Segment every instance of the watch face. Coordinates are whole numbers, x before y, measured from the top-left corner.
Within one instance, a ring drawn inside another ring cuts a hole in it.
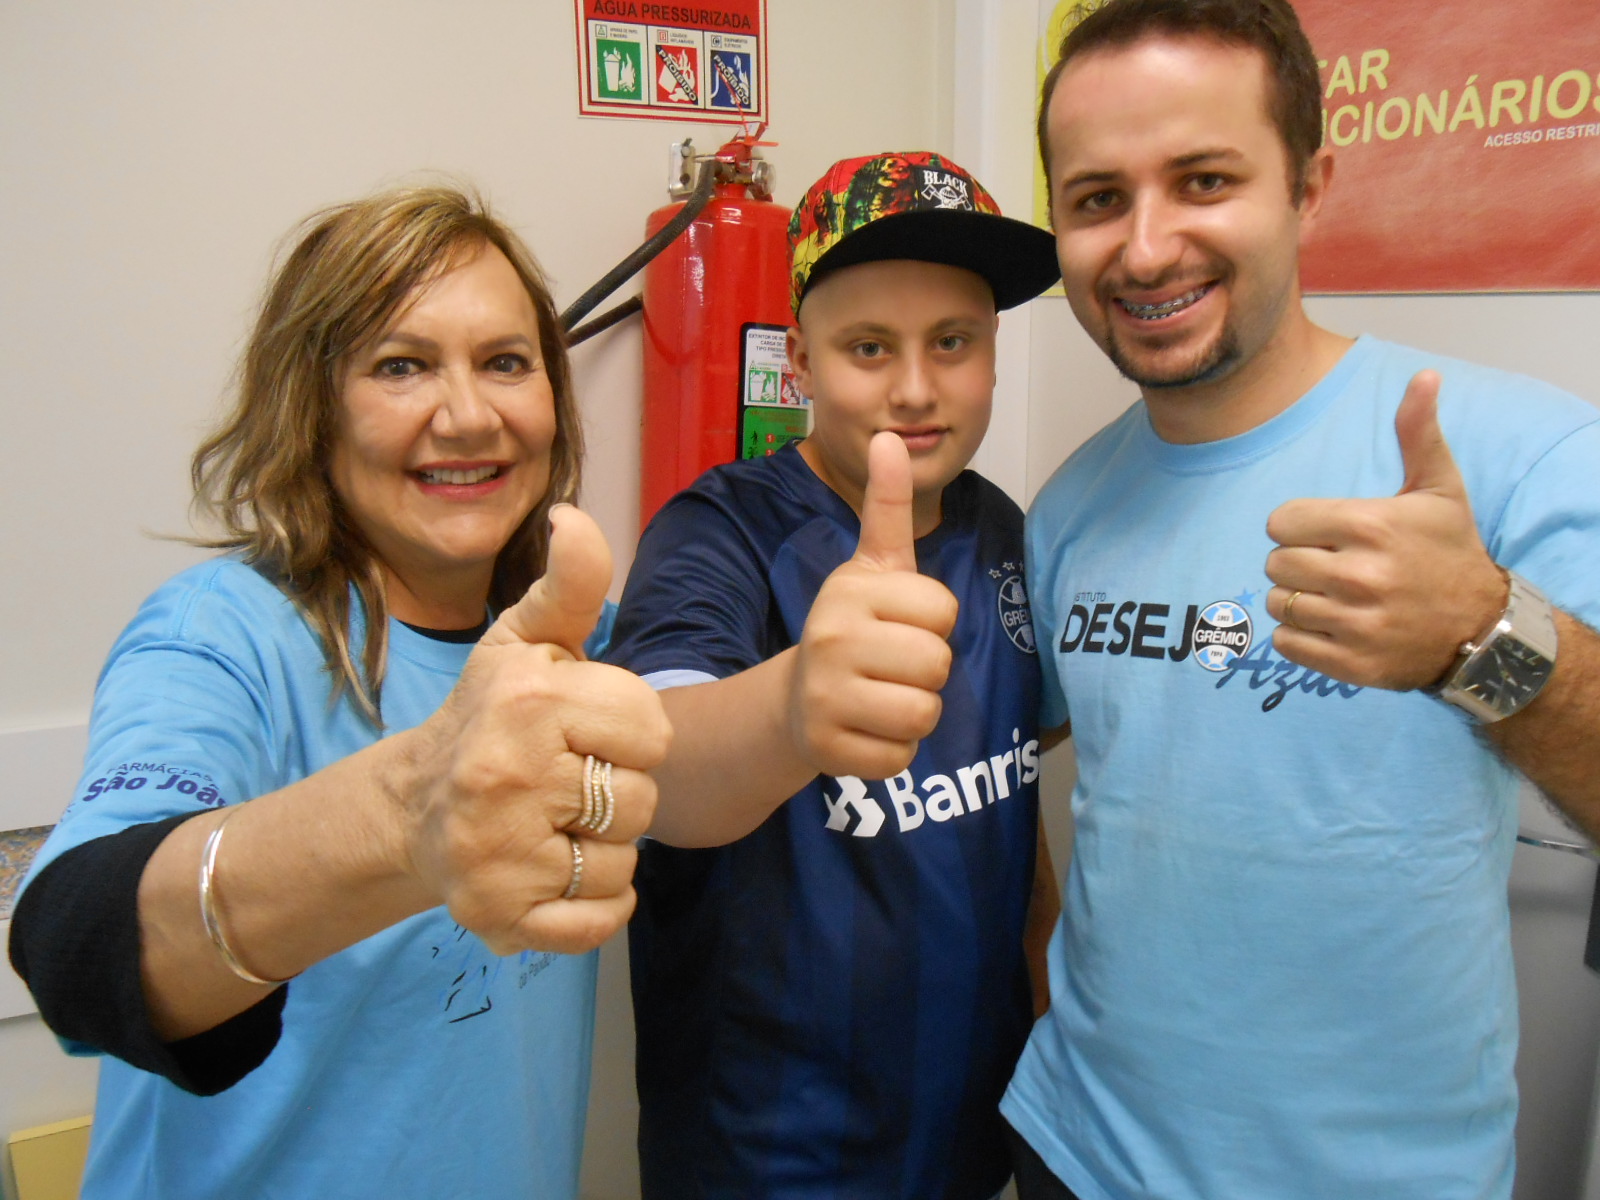
[[[1554,661],[1514,637],[1496,637],[1466,669],[1468,677],[1461,681],[1461,688],[1502,714],[1516,711],[1539,691],[1553,669]]]

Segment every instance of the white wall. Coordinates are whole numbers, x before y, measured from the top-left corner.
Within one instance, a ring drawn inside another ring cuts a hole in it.
[[[104,650],[139,598],[195,552],[138,536],[141,530],[184,532],[188,453],[212,415],[277,239],[313,208],[435,170],[474,180],[534,245],[567,301],[640,241],[645,215],[664,201],[666,144],[688,132],[713,147],[727,128],[577,118],[572,5],[566,0],[378,0],[102,3],[5,7],[0,14],[0,223],[8,443],[15,450],[0,486],[6,516],[0,625],[13,632],[0,643],[0,729],[82,715]],[[946,3],[773,0],[771,79],[780,200],[789,201],[836,156],[894,145],[939,143],[949,125]],[[627,331],[580,352],[593,453],[587,497],[625,556],[636,504],[636,345]]]
[[[572,0],[232,0],[224,5],[193,0],[80,0],[72,5],[0,5],[0,408],[8,453],[0,487],[0,733],[81,723],[104,652],[143,596],[198,553],[144,533],[186,531],[187,457],[214,413],[278,238],[310,210],[431,170],[471,179],[538,250],[563,302],[573,298],[640,241],[646,213],[664,203],[666,145],[687,133],[713,149],[727,128],[578,118]],[[950,148],[954,0],[770,0],[770,104],[779,200],[790,203],[835,157],[887,148]],[[639,341],[635,322],[575,352],[591,453],[585,496],[619,554],[619,586],[636,532]],[[607,950],[587,1193],[598,1198],[632,1194],[631,1040],[621,955]],[[61,1057],[34,1017],[0,1021],[0,1132],[80,1114],[92,1103],[92,1069]]]

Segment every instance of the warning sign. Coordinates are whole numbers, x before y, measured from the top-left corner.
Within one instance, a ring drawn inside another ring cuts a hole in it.
[[[582,115],[733,123],[766,121],[766,0],[681,0],[675,3],[652,0],[575,0],[579,41],[580,111]]]
[[[715,109],[751,112],[755,95],[754,85],[757,38],[741,37],[717,34],[707,36],[708,68],[708,107]]]
[[[799,393],[787,357],[786,342],[787,326],[747,322],[742,328],[740,425],[739,430],[740,456],[745,459],[770,456],[793,439],[806,437],[809,432],[811,411],[810,400]]]
[[[702,34],[695,31],[669,28],[650,29],[651,65],[655,73],[654,99],[657,105],[673,105],[700,108],[703,89],[702,59],[703,55]]]
[[[599,67],[594,81],[597,97],[605,102],[641,104],[645,102],[643,49],[645,30],[643,26],[611,25],[596,22],[591,27],[593,58]]]

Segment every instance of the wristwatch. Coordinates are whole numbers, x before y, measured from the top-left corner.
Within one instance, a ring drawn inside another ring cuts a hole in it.
[[[1493,723],[1520,711],[1540,692],[1553,671],[1558,646],[1552,607],[1542,592],[1513,572],[1506,571],[1509,584],[1508,604],[1493,626],[1476,640],[1463,643],[1454,664],[1432,691],[1440,698],[1463,709],[1483,723]]]

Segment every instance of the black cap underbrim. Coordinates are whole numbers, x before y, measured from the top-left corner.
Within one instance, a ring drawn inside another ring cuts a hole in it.
[[[971,270],[990,283],[997,311],[1008,309],[1036,297],[1061,279],[1053,235],[1035,225],[993,214],[954,209],[912,211],[881,217],[847,235],[818,259],[809,275],[801,299],[819,279],[839,269],[866,262],[901,259],[935,262]]]

